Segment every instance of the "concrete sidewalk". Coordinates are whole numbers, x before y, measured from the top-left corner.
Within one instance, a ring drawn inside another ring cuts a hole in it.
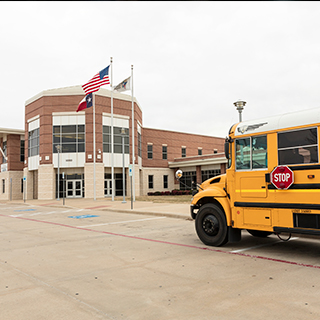
[[[63,199],[57,200],[37,200],[37,199],[22,201],[24,200],[0,201],[0,203],[4,203],[22,205],[36,206],[59,207],[82,209],[105,211],[132,213],[161,216],[166,216],[176,218],[191,219],[190,212],[190,203],[157,203],[149,201],[133,201],[132,204],[130,198],[126,203],[122,203],[122,200],[116,199],[113,202],[110,198],[102,199],[96,199],[98,200],[84,198],[74,199],[65,199],[65,203],[63,206]]]

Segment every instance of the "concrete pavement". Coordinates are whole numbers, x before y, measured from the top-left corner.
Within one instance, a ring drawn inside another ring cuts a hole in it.
[[[149,201],[131,201],[130,199],[126,200],[126,203],[122,203],[122,199],[118,198],[114,200],[107,198],[94,200],[94,199],[81,198],[77,199],[72,198],[72,199],[69,198],[65,200],[65,204],[63,204],[63,199],[57,200],[37,200],[37,199],[22,201],[24,200],[0,201],[2,203],[6,202],[6,203],[23,205],[36,206],[61,207],[93,210],[106,211],[120,212],[142,214],[160,216],[166,216],[174,218],[191,219],[190,212],[190,203],[161,203]]]

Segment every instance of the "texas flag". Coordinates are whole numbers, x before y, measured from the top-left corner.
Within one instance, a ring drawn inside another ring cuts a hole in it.
[[[87,95],[81,100],[81,102],[79,104],[77,109],[76,112],[92,107],[93,101],[92,93],[91,93]]]

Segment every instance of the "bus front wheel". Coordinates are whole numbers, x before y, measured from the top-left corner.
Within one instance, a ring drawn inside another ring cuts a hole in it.
[[[216,204],[209,203],[202,206],[199,210],[196,217],[195,224],[197,234],[200,240],[205,244],[211,246],[221,246],[227,243],[228,239],[228,232],[225,214]]]

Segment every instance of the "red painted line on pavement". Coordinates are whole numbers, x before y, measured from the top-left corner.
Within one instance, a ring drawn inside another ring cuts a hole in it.
[[[260,256],[228,251],[224,251],[220,249],[216,249],[209,247],[201,247],[190,245],[182,244],[171,242],[159,240],[145,238],[116,233],[104,231],[97,230],[81,227],[74,226],[58,223],[47,221],[43,221],[35,219],[23,217],[16,217],[8,216],[0,213],[0,216],[5,217],[24,220],[43,223],[53,225],[66,227],[68,228],[81,230],[110,235],[133,239],[138,240],[142,240],[157,243],[166,244],[183,247],[195,249],[205,250],[214,252],[235,255],[252,258],[271,261],[304,267],[320,269],[320,266],[308,264],[300,263],[297,262]]]
[[[106,207],[110,207],[110,205],[104,206],[106,205],[102,206],[98,206],[87,208],[84,209],[94,209]]]

